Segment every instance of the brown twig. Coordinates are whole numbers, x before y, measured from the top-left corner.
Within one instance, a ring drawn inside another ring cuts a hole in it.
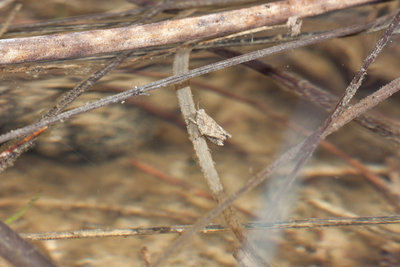
[[[316,15],[330,11],[375,2],[377,0],[332,0],[328,1],[308,0],[306,4],[302,1],[282,1],[269,3],[246,8],[201,16],[160,22],[144,25],[135,25],[126,27],[50,35],[0,40],[0,51],[1,57],[0,64],[10,64],[35,61],[83,57],[106,53],[113,53],[125,50],[131,50],[144,47],[149,47],[190,41],[196,39],[203,39],[246,30],[266,25],[272,25],[286,21],[289,17],[296,16],[300,18]]]
[[[315,207],[336,217],[340,217],[344,218],[345,217],[349,218],[351,217],[356,218],[360,216],[343,208],[338,206],[335,206],[327,202],[320,199],[306,199],[307,203]],[[393,240],[400,241],[400,233],[387,228],[383,226],[373,227],[366,226],[366,227],[362,229],[354,229],[354,231],[365,232],[364,229],[366,229],[372,233],[376,235],[383,236],[389,240]]]
[[[391,216],[350,217],[318,218],[285,221],[269,222],[251,222],[243,225],[244,228],[250,230],[266,230],[289,229],[309,229],[323,227],[359,226],[387,225],[388,224],[400,224],[400,216],[396,215]],[[171,226],[164,226],[146,227],[115,229],[95,229],[73,230],[58,232],[28,233],[21,233],[21,236],[29,240],[50,240],[65,239],[88,238],[111,237],[122,237],[148,235],[169,234],[181,234],[189,230],[193,226],[189,225],[175,225]],[[206,234],[224,231],[228,231],[229,228],[216,224],[206,225],[203,229],[199,229],[199,232]]]
[[[214,199],[219,203],[224,199],[226,195],[224,189],[207,144],[206,138],[200,134],[197,126],[190,121],[195,117],[196,110],[190,86],[186,85],[176,85],[176,92],[182,114],[186,124],[188,133],[198,160],[199,165]],[[243,244],[247,243],[244,233],[233,208],[228,208],[223,213],[225,219],[230,228],[239,242]],[[189,56],[191,49],[183,49],[178,51],[175,57],[173,69],[175,74],[178,74],[187,72],[189,68]],[[249,261],[255,263],[260,262],[259,258],[255,252],[251,250],[243,251]],[[153,266],[157,266],[156,262]]]

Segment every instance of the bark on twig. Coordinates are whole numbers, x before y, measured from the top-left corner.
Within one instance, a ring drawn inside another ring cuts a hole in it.
[[[214,199],[215,199],[217,203],[221,203],[226,196],[224,189],[207,144],[206,138],[200,134],[197,126],[191,122],[196,113],[196,110],[190,86],[186,85],[176,85],[176,91],[180,108],[186,124],[189,137],[193,145],[194,150],[203,174]],[[240,244],[248,244],[242,228],[232,206],[223,211],[224,218]],[[179,74],[187,72],[189,69],[189,59],[190,49],[182,49],[177,52],[175,57],[173,69],[174,69],[174,74]],[[261,261],[254,251],[247,249],[242,251],[249,262],[253,262],[253,266]],[[156,262],[151,266],[157,266],[157,262]]]
[[[166,21],[144,25],[135,25],[126,27],[59,34],[0,40],[0,64],[8,64],[46,60],[51,60],[92,56],[97,54],[110,53],[147,47],[191,41],[195,39],[204,39],[242,31],[266,25],[272,25],[284,22],[290,17],[295,16],[302,18],[320,14],[335,10],[378,1],[374,0],[328,0],[324,1],[316,0],[307,1],[282,1],[259,5],[252,7],[195,17]]]

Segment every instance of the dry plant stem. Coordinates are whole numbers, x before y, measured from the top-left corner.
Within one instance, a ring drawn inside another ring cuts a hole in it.
[[[221,180],[217,171],[209,149],[207,143],[206,138],[201,135],[196,125],[190,121],[196,115],[196,110],[190,86],[180,85],[175,86],[180,108],[186,124],[188,133],[194,149],[197,159],[212,195],[218,204],[226,197]],[[243,231],[232,206],[223,211],[224,218],[237,239],[241,243],[247,243]],[[190,48],[178,50],[175,57],[173,68],[175,74],[186,73],[189,69],[189,56],[191,49]],[[259,263],[255,254],[250,251],[244,251],[244,253],[249,260],[255,263]]]
[[[124,92],[103,98],[99,100],[46,119],[42,121],[11,131],[5,134],[0,135],[0,143],[10,140],[14,138],[28,134],[54,123],[91,110],[105,106],[110,104],[119,103],[130,97],[140,95],[156,89],[184,82],[192,78],[196,77],[215,71],[240,64],[272,54],[287,50],[301,47],[313,44],[330,39],[357,33],[376,24],[378,22],[374,22],[370,23],[365,23],[361,25],[356,25],[330,31],[299,40],[270,47],[241,55],[230,59],[224,60],[191,70],[183,74],[176,75],[163,79],[157,81],[144,86],[134,88]]]
[[[357,73],[352,80],[350,84],[346,89],[344,96],[340,100],[333,112],[326,122],[324,127],[324,131],[336,122],[333,121],[347,108],[350,101],[353,97],[361,85],[362,81],[366,74],[369,67],[375,60],[378,55],[386,45],[389,41],[395,29],[399,25],[400,19],[400,11],[398,10],[393,20],[385,32],[382,36],[378,41],[373,50],[364,61],[362,67]]]
[[[99,80],[115,68],[129,56],[130,52],[125,51],[121,53],[102,68],[80,83],[71,90],[62,95],[57,102],[56,105],[47,112],[42,116],[43,119],[51,117],[58,114],[63,110],[77,98],[95,84]]]
[[[318,199],[308,199],[305,201],[315,207],[336,217],[345,217],[349,218],[353,217],[354,218],[359,217],[358,215],[343,208],[338,206],[335,206],[325,201]],[[363,233],[365,229],[374,234],[383,237],[387,238],[387,240],[393,240],[400,241],[400,233],[391,230],[384,226],[372,227],[367,226],[362,229],[353,229],[362,233]]]
[[[341,127],[357,117],[360,114],[365,112],[371,109],[377,105],[391,96],[399,90],[400,82],[400,78],[397,78],[388,84],[382,87],[377,91],[370,95],[364,98],[357,103],[350,107],[345,111],[343,113],[337,121],[337,123],[331,125],[328,129],[329,134],[334,132],[341,128]]]
[[[21,237],[5,224],[0,220],[0,255],[15,267],[50,267],[57,266],[44,256],[34,247],[29,243]]]
[[[208,185],[214,197],[217,199],[219,194],[223,193],[223,187],[217,172],[205,139],[199,133],[195,124],[191,123],[189,119],[194,117],[196,110],[191,91],[190,86],[182,86],[176,85],[176,91],[181,111],[187,126],[189,137],[192,142],[199,161],[199,164],[206,179]],[[177,51],[174,62],[174,74],[180,74],[188,71],[188,62],[190,50],[188,49],[183,49]]]
[[[272,25],[284,22],[290,17],[295,16],[301,18],[321,14],[326,12],[358,5],[376,2],[376,0],[355,0],[351,1],[343,0],[309,0],[305,1],[281,1],[235,10],[195,17],[166,21],[144,25],[136,25],[118,28],[50,35],[30,37],[0,40],[0,64],[9,64],[45,60],[51,60],[82,57],[105,53],[109,53],[146,47],[151,47],[219,36],[267,25]]]
[[[16,3],[9,14],[8,14],[6,19],[4,23],[1,25],[0,30],[0,37],[7,31],[12,22],[15,18],[16,14],[18,13],[22,6],[22,4],[21,3],[17,3],[17,5]]]
[[[368,67],[376,57],[389,40],[394,29],[398,24],[400,20],[400,11],[398,11],[389,27],[380,39],[372,52],[365,60],[360,70],[346,89],[345,93],[332,113],[326,120],[321,128],[308,137],[301,143],[295,146],[290,149],[260,173],[248,181],[248,183],[222,203],[216,208],[198,221],[194,227],[183,235],[172,245],[164,253],[161,257],[156,260],[154,267],[162,264],[168,256],[187,242],[193,234],[207,222],[216,216],[227,207],[236,199],[256,186],[266,179],[275,169],[284,163],[297,157],[299,157],[295,166],[284,182],[284,186],[276,194],[271,204],[274,205],[288,189],[293,182],[297,174],[316,148],[319,142],[332,132],[343,126],[346,122],[337,119],[343,112],[353,118],[361,114],[358,110],[350,113],[346,112],[347,105],[361,84],[363,76],[364,76]],[[395,88],[396,92],[400,89],[399,86],[400,78],[398,78],[376,92],[381,95],[381,92],[390,91],[390,87]],[[380,102],[374,102],[375,105]],[[298,154],[301,150],[301,155]],[[386,95],[389,97],[390,93]]]
[[[316,218],[299,220],[295,220],[271,222],[252,222],[244,224],[243,227],[248,230],[266,230],[289,229],[307,229],[321,227],[359,226],[381,225],[394,224],[400,224],[400,215],[394,215],[392,216],[351,217],[335,218]],[[173,225],[171,226],[142,227],[134,228],[110,229],[97,229],[75,230],[56,232],[28,233],[21,233],[22,237],[29,240],[48,240],[67,239],[88,238],[111,237],[122,237],[148,235],[169,234],[180,234],[190,229],[191,225]],[[229,228],[216,224],[206,225],[200,232],[206,234],[224,231],[228,231]]]

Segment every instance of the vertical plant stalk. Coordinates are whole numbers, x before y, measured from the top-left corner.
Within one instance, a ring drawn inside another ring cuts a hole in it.
[[[217,203],[221,203],[226,196],[223,186],[213,160],[205,137],[201,135],[196,125],[190,121],[192,120],[196,114],[196,110],[190,86],[187,84],[175,85],[180,108],[187,127],[188,134],[191,141],[202,172],[211,191],[213,197]],[[239,222],[233,207],[229,207],[223,212],[224,218],[237,239],[242,244],[247,244],[248,242],[245,237],[243,228]],[[184,48],[177,51],[174,62],[173,69],[175,75],[187,72],[189,69],[189,56],[191,49],[187,48]],[[245,256],[246,260],[238,259],[241,263],[252,262],[252,265],[244,265],[247,266],[254,266],[262,261],[260,257],[250,248],[245,251],[241,250],[239,254]],[[157,262],[152,265],[157,267]],[[250,247],[248,244],[246,247]]]

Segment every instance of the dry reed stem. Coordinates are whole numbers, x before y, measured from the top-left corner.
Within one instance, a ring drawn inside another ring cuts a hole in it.
[[[400,224],[400,215],[393,215],[391,216],[349,217],[335,218],[318,218],[295,220],[271,222],[250,222],[242,225],[246,230],[267,230],[290,229],[310,229],[324,227],[358,226],[372,226],[377,225]],[[30,240],[48,240],[65,239],[88,238],[111,237],[121,237],[147,235],[170,234],[181,234],[188,230],[193,226],[189,225],[170,225],[168,226],[140,227],[134,228],[99,229],[94,229],[74,230],[55,232],[27,233],[21,233],[20,235],[24,238]],[[214,233],[224,231],[229,231],[229,228],[216,224],[210,224],[199,230],[199,232],[206,234]],[[400,233],[392,233],[396,234]]]
[[[304,0],[302,1],[282,1],[259,5],[252,7],[201,16],[166,21],[144,25],[135,25],[126,27],[49,35],[0,40],[0,64],[10,64],[37,61],[84,57],[106,53],[113,53],[125,50],[131,50],[139,48],[158,46],[214,37],[247,30],[261,26],[278,24],[284,22],[293,15],[299,18],[321,14],[331,11],[369,3],[376,2],[376,0],[328,0],[324,1],[316,0]]]
[[[190,86],[186,85],[177,85],[175,86],[180,108],[185,121],[190,140],[191,140],[199,165],[214,199],[219,203],[226,197],[223,186],[213,160],[205,137],[200,134],[197,126],[190,121],[195,117],[196,110]],[[237,239],[242,244],[247,243],[243,230],[234,211],[233,207],[230,207],[223,212],[224,218]],[[189,57],[191,49],[182,49],[177,51],[174,61],[173,68],[174,74],[179,74],[187,72],[189,69]],[[250,263],[256,264],[260,261],[255,253],[250,250],[242,251],[242,252]],[[237,259],[243,266],[244,261]],[[249,266],[251,265],[244,264],[244,266]]]
[[[208,186],[212,193],[214,198],[218,199],[219,194],[223,193],[223,187],[218,174],[216,170],[208,147],[205,139],[199,132],[196,125],[190,122],[190,118],[194,118],[196,111],[190,87],[185,85],[177,85],[175,88],[181,111],[186,124],[189,136],[199,161],[199,164],[206,179]],[[173,69],[174,69],[174,74],[180,74],[188,71],[188,65],[190,49],[183,49],[178,51],[175,57]]]
[[[345,218],[343,217],[352,218],[350,217],[356,218],[360,216],[356,214],[347,210],[342,207],[336,206],[320,199],[306,199],[307,203],[319,209],[336,217],[340,217]],[[373,227],[367,226],[360,230],[356,228],[352,230],[362,233],[366,232],[363,230],[366,229],[370,232],[376,235],[387,238],[389,240],[394,240],[398,242],[400,241],[400,233],[381,225],[377,227]]]

